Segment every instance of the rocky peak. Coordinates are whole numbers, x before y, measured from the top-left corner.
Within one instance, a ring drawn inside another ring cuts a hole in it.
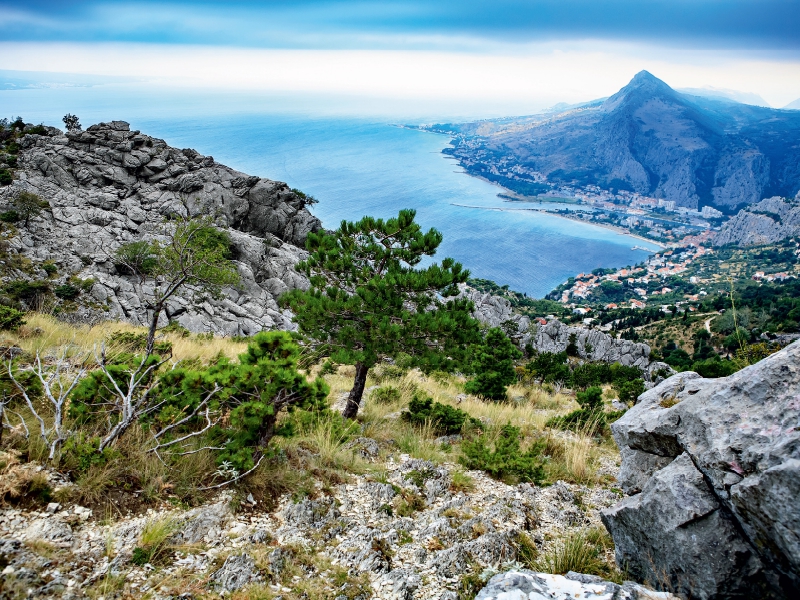
[[[681,102],[679,94],[663,81],[654,76],[646,70],[642,70],[633,77],[630,82],[607,100],[603,106],[607,112],[620,108],[637,106],[654,99],[662,99],[671,102]]]
[[[242,283],[226,291],[224,300],[206,300],[200,307],[186,298],[176,298],[163,316],[164,322],[175,320],[191,330],[233,335],[251,335],[262,329],[291,328],[290,315],[277,308],[276,297],[287,289],[308,284],[291,267],[303,257],[306,234],[320,229],[322,224],[305,209],[305,200],[292,192],[286,184],[239,172],[193,150],[172,148],[165,141],[133,130],[126,121],[114,121],[65,132],[48,127],[45,134],[27,134],[20,141],[21,150],[13,185],[0,189],[0,207],[7,206],[22,189],[40,195],[51,208],[19,230],[19,235],[10,241],[11,248],[34,262],[34,272],[6,274],[6,278],[38,278],[35,265],[50,261],[57,265],[59,277],[94,278],[94,286],[76,316],[85,319],[110,318],[142,323],[148,322],[142,295],[131,278],[117,271],[113,259],[114,250],[123,243],[156,236],[165,217],[213,215],[217,225],[229,233]]]

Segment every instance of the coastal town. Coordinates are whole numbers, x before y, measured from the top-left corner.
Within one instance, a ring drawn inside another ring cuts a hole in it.
[[[597,269],[590,273],[580,273],[555,289],[548,297],[571,309],[573,313],[590,319],[589,314],[596,310],[660,308],[665,311],[671,310],[694,312],[708,294],[724,293],[729,287],[732,280],[738,281],[747,280],[766,283],[781,283],[800,276],[798,261],[800,257],[800,245],[793,240],[754,251],[713,247],[707,243],[703,245],[690,243],[685,246],[670,248],[656,254],[639,265],[618,269]]]

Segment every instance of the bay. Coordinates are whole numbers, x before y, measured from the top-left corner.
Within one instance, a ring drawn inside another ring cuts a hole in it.
[[[233,110],[222,101],[216,103],[145,99],[136,95],[94,96],[90,90],[33,90],[0,91],[0,109],[3,115],[21,114],[29,122],[60,126],[60,116],[69,111],[78,113],[85,126],[100,120],[122,119],[130,122],[132,128],[166,140],[171,146],[194,149],[240,171],[282,181],[319,199],[311,210],[331,229],[344,219],[354,220],[366,215],[389,218],[403,208],[414,208],[423,227],[435,227],[445,235],[436,259],[451,256],[465,265],[475,277],[490,279],[534,297],[541,297],[572,275],[597,268],[632,265],[647,257],[647,252],[632,249],[638,241],[610,230],[530,210],[484,210],[511,208],[497,195],[503,188],[463,173],[456,162],[440,152],[450,143],[447,137],[397,125],[410,121],[384,116],[359,118],[310,109],[296,110],[284,102],[250,103],[245,109]]]

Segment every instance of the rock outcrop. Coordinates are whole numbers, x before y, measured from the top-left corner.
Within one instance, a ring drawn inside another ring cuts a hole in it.
[[[170,302],[162,321],[174,320],[193,331],[206,331],[229,335],[251,335],[263,329],[291,328],[290,315],[279,308],[275,298],[285,290],[308,285],[292,268],[306,254],[302,249],[307,233],[320,229],[320,222],[305,209],[305,200],[291,191],[286,184],[240,173],[190,149],[174,149],[161,140],[130,130],[128,123],[117,121],[90,126],[86,131],[67,131],[47,127],[45,135],[28,134],[22,138],[14,184],[0,189],[0,211],[21,191],[33,192],[48,202],[50,208],[19,229],[19,235],[9,240],[9,247],[33,261],[34,276],[47,277],[38,267],[47,260],[55,264],[60,278],[94,279],[90,300],[81,303],[77,316],[84,320],[104,318],[143,323],[148,319],[142,292],[133,279],[118,272],[112,255],[121,243],[157,237],[165,217],[211,215],[218,226],[229,232],[241,281],[237,286],[224,290],[223,298],[194,302],[192,289]],[[28,274],[16,273],[16,278],[32,277]]]
[[[724,224],[721,229],[713,238],[714,245],[736,244],[742,246],[748,246],[774,243],[789,237],[800,235],[800,191],[794,200],[775,197],[765,199],[740,211],[737,215]]]
[[[529,344],[538,352],[564,352],[574,336],[578,356],[583,359],[609,363],[617,362],[626,366],[634,366],[640,368],[648,381],[658,379],[657,373],[665,372],[674,373],[673,369],[664,363],[649,361],[650,349],[648,345],[614,337],[599,330],[581,327],[571,327],[555,319],[549,319],[545,325],[532,322],[530,318],[514,312],[510,302],[504,298],[463,286],[461,294],[472,301],[475,307],[473,313],[475,318],[491,327],[502,327],[511,334],[521,348]]]
[[[636,405],[611,426],[622,455],[619,483],[630,496],[601,515],[615,541],[617,562],[627,567],[631,575],[659,588],[673,590],[681,595],[700,599],[794,597],[800,583],[800,440],[800,341],[761,361],[726,378],[704,379],[694,373],[680,373],[641,395]]]
[[[606,581],[599,577],[571,572],[563,576],[545,573],[536,573],[522,569],[511,571],[494,576],[478,594],[474,600],[571,600],[575,599],[598,600],[664,600],[675,599],[674,595],[664,592],[655,592],[632,582],[626,582],[622,585]]]

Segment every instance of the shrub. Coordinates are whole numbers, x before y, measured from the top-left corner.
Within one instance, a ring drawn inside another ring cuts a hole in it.
[[[577,401],[582,407],[565,415],[551,418],[546,422],[546,426],[555,428],[575,431],[591,429],[593,425],[602,430],[606,427],[608,420],[607,415],[603,410],[602,389],[598,387],[591,387],[586,390],[577,393]],[[620,415],[615,414],[616,418]]]
[[[566,364],[567,358],[566,352],[554,353],[543,352],[536,356],[534,360],[528,363],[526,370],[534,376],[538,378],[544,383],[551,383],[556,381],[560,381],[564,382],[569,380],[570,372],[568,365]]]
[[[25,324],[24,313],[8,306],[0,305],[0,330],[4,330],[15,331],[21,326]]]
[[[577,340],[577,336],[574,332],[569,335],[568,343],[566,347],[565,352],[568,356],[576,357],[579,355],[579,351],[576,340]]]
[[[644,381],[640,378],[619,383],[615,383],[615,388],[618,393],[620,401],[627,404],[634,404],[636,400],[645,390]]]
[[[570,571],[594,575],[609,576],[609,567],[600,558],[608,543],[605,539],[604,532],[596,531],[579,531],[568,535],[554,543],[551,550],[534,563],[536,570],[556,574],[565,574]]]
[[[48,275],[52,276],[58,272],[58,267],[54,263],[50,262],[46,262],[41,265],[41,267]]]
[[[401,393],[397,388],[390,386],[384,386],[373,390],[370,397],[373,401],[379,404],[391,404],[400,401],[401,397]]]
[[[480,427],[481,423],[464,411],[432,400],[432,398],[422,398],[415,396],[409,404],[409,409],[401,414],[402,420],[417,425],[424,425],[429,421],[434,431],[440,435],[451,435],[461,432],[465,425],[475,427]]]
[[[522,482],[541,483],[545,476],[542,453],[545,446],[544,441],[536,441],[525,453],[521,452],[519,439],[520,429],[507,424],[502,429],[492,451],[487,445],[487,435],[483,434],[472,441],[465,441],[462,445],[463,455],[459,461],[468,469],[476,469],[484,471],[494,478],[510,483]]]
[[[171,321],[164,327],[160,329],[161,333],[171,333],[176,334],[180,337],[185,338],[190,336],[191,332],[186,328],[176,321]]]
[[[34,281],[14,280],[5,285],[3,289],[8,296],[16,300],[30,301],[35,299],[50,292],[50,284],[46,281]]]
[[[331,375],[336,374],[338,369],[338,365],[329,359],[323,363],[320,371],[320,375],[324,376],[325,375]]]
[[[141,352],[145,350],[147,341],[147,333],[139,333],[120,331],[111,334],[108,338],[108,343],[116,345],[125,346],[129,352]],[[172,342],[165,340],[160,342],[156,342],[154,346],[154,352],[159,355],[168,356],[172,356]]]
[[[0,185],[9,185],[13,182],[13,178],[11,172],[6,169],[0,169]]]
[[[19,221],[21,217],[17,211],[13,210],[11,210],[0,213],[0,221],[7,223],[15,223]]]
[[[469,393],[479,395],[492,400],[505,400],[507,386],[516,380],[516,373],[514,369],[514,361],[523,355],[500,328],[493,328],[488,331],[483,344],[477,347],[472,367],[476,374],[475,378],[468,382],[464,389]]]
[[[69,301],[73,300],[79,296],[82,291],[78,288],[69,284],[58,285],[54,290],[54,294],[59,298]]]
[[[574,367],[572,374],[572,388],[584,389],[611,381],[612,375],[611,367],[607,364],[603,363],[586,363]]]
[[[690,369],[696,372],[705,378],[716,378],[729,376],[738,370],[737,365],[732,361],[726,360],[724,361],[717,358],[711,358],[701,361],[695,361]]]

